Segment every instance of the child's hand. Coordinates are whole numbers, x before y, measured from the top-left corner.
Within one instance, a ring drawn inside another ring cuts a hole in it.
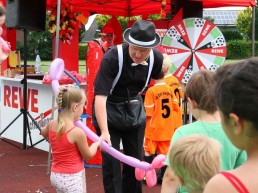
[[[43,127],[44,125],[43,120],[40,120],[38,123],[39,128],[40,127]]]
[[[90,147],[92,153],[95,155],[98,149],[99,151],[102,140],[99,140],[99,141],[92,143]]]
[[[100,139],[99,141],[95,142],[99,150],[101,150],[101,144],[102,140]]]
[[[110,138],[110,136],[109,132],[102,132],[101,136],[100,137],[101,140],[105,141],[108,145],[112,146]]]
[[[96,145],[96,150],[101,150],[101,144],[102,140],[100,138],[99,141],[93,143],[94,145],[95,147]]]

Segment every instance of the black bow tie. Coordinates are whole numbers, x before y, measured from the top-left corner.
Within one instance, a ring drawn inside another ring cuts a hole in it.
[[[138,66],[139,65],[148,66],[148,63],[145,61],[141,62],[140,64],[136,63],[132,63],[131,66]]]

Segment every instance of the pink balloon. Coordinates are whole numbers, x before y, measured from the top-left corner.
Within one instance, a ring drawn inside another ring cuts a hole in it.
[[[122,162],[127,164],[133,167],[138,168],[145,170],[146,170],[150,169],[151,165],[150,164],[146,162],[142,162],[136,158],[125,155],[119,151],[114,148],[110,146],[105,142],[103,141],[101,144],[101,149],[103,149],[103,150]],[[98,136],[85,125],[80,121],[76,121],[75,124],[77,127],[81,128],[90,139],[95,142],[99,140],[99,136]]]
[[[140,181],[141,180],[145,177],[146,174],[145,170],[143,170],[139,168],[135,168],[135,175],[136,179]]]
[[[2,27],[0,27],[0,63],[1,63],[5,60],[6,60],[8,56],[11,51],[11,50],[7,42],[1,37],[2,31]]]
[[[164,163],[166,159],[166,156],[162,154],[160,154],[156,156],[152,162],[152,165],[151,163],[152,168],[160,168],[164,166],[165,164]]]
[[[157,178],[155,169],[150,169],[152,170],[147,170],[146,173],[146,184],[150,187],[151,187],[155,186],[157,182]]]
[[[59,84],[58,80],[52,80],[51,83],[53,90],[55,94],[55,96],[56,96],[59,90]]]
[[[11,50],[7,42],[1,37],[0,38],[0,44],[3,51],[7,54],[8,54],[12,51]]]
[[[51,80],[59,80],[61,77],[64,71],[64,61],[62,59],[58,58],[56,58],[51,64],[50,66],[49,73]],[[58,84],[58,88],[55,88],[58,92],[59,86]],[[55,94],[57,94],[56,92]]]
[[[137,180],[142,180],[145,175],[146,172],[146,177],[148,177],[147,185],[151,187],[155,185],[157,180],[155,169],[164,165],[164,155],[162,156],[158,156],[153,164],[150,164],[146,162],[142,161],[139,160],[130,156],[125,155],[119,151],[114,148],[110,146],[104,141],[102,141],[101,145],[101,149],[114,157],[124,163],[136,168],[135,171],[135,175]],[[58,58],[51,63],[49,73],[52,80],[52,87],[54,91],[55,95],[57,95],[59,88],[59,84],[58,80],[59,80],[64,70],[64,62],[62,59]],[[98,136],[85,125],[82,121],[79,120],[75,122],[75,125],[83,130],[87,136],[88,137],[94,142],[98,141],[100,140],[99,136]]]

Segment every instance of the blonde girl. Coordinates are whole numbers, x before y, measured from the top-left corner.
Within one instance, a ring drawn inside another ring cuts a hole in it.
[[[57,120],[54,120],[41,130],[41,135],[48,139],[52,149],[52,154],[53,158],[52,163],[50,180],[52,185],[57,191],[59,193],[86,193],[86,186],[85,171],[84,166],[83,159],[86,160],[91,158],[95,155],[97,150],[100,145],[100,141],[93,143],[89,148],[86,136],[83,130],[75,126],[74,123],[78,118],[79,120],[85,106],[86,99],[85,92],[73,85],[64,85],[59,87],[59,92],[56,99],[58,107],[58,116]]]

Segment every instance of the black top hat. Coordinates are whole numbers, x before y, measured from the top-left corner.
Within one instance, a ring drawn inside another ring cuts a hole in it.
[[[155,32],[155,27],[153,22],[142,20],[138,20],[133,24],[132,28],[130,28],[126,29],[123,35],[124,39],[127,43],[135,45],[141,47],[147,48],[151,48],[156,46],[160,44],[161,39],[159,35]]]

